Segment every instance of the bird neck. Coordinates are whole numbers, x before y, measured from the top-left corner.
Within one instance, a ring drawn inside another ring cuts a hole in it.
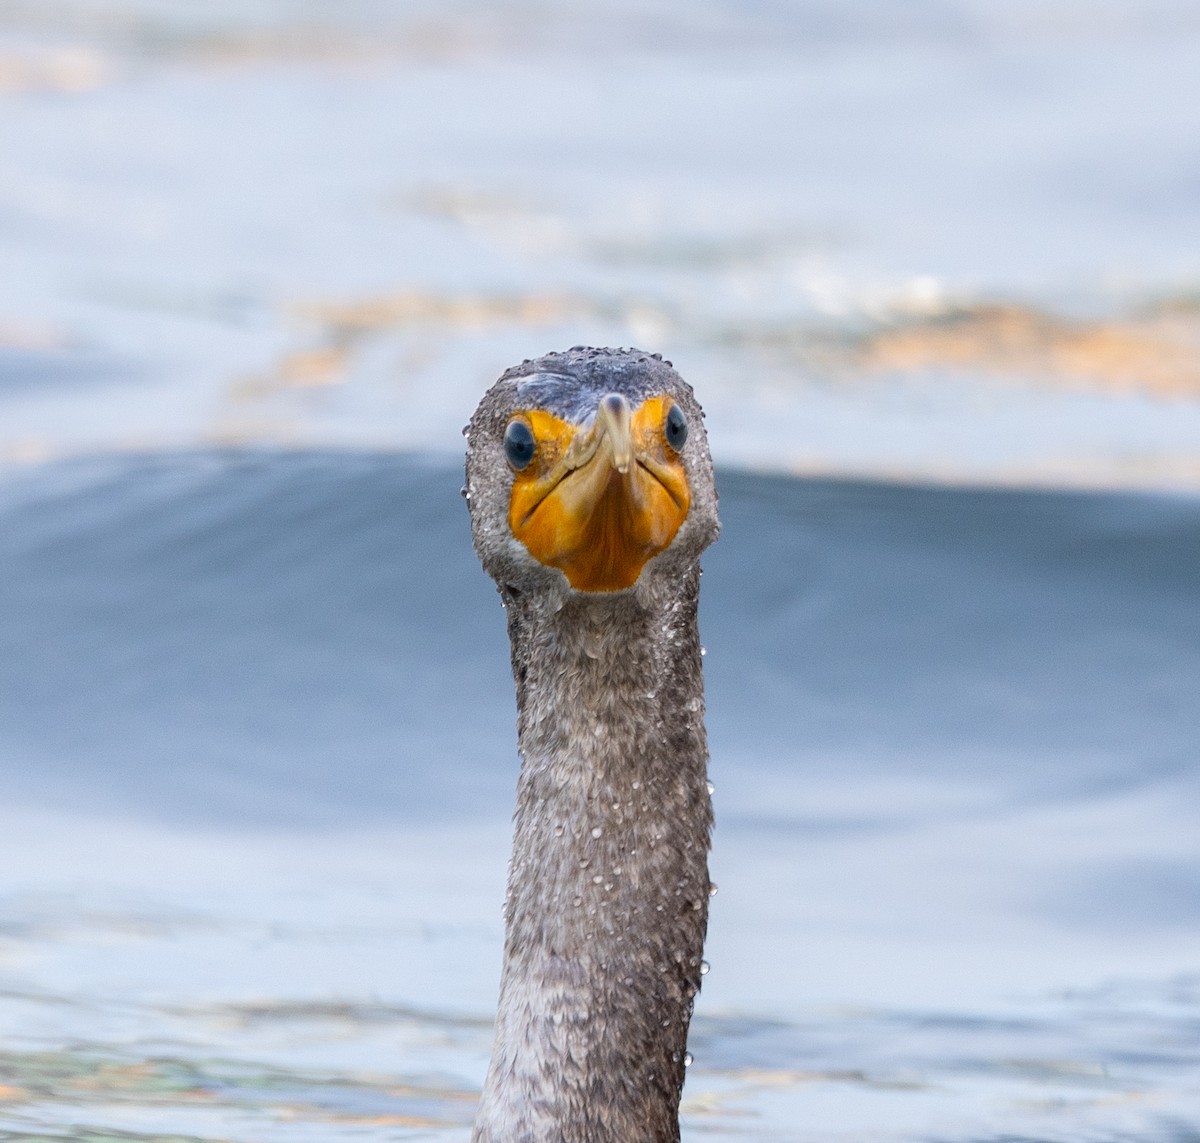
[[[555,602],[507,592],[522,760],[506,911],[506,943],[495,1047],[474,1137],[477,1143],[672,1143],[679,1138],[678,1109],[686,1062],[687,1030],[700,979],[710,886],[707,865],[711,821],[700,648],[696,618],[700,572],[694,568],[681,589],[677,581],[668,598],[648,589],[587,598],[573,593]]]

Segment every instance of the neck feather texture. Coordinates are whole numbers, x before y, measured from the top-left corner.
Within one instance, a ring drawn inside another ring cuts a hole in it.
[[[496,1043],[474,1137],[475,1143],[673,1143],[679,1139],[678,1110],[693,999],[699,989],[709,893],[707,862],[712,816],[707,784],[701,658],[696,618],[700,572],[696,568],[668,593],[628,592],[591,598],[570,594],[556,601],[505,592],[517,692],[519,745],[522,757],[506,912],[507,928]]]

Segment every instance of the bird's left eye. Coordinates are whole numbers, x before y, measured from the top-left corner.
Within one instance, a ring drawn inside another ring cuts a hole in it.
[[[688,433],[687,418],[678,405],[672,405],[667,415],[665,425],[665,433],[667,442],[674,451],[679,452],[683,447],[687,439]]]
[[[536,442],[532,431],[527,424],[519,420],[513,420],[507,427],[504,438],[504,446],[507,459],[513,468],[519,470],[524,469],[532,461],[536,448]]]

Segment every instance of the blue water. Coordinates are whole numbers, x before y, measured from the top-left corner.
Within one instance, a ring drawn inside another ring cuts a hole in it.
[[[1196,140],[1200,124],[1200,16],[1188,0],[727,3],[381,3],[376,0],[41,0],[0,5],[0,1095],[0,1138],[15,1140],[465,1140],[486,1065],[502,938],[500,914],[517,758],[503,613],[470,549],[461,486],[461,428],[485,387],[511,362],[567,344],[638,344],[665,352],[698,389],[718,464],[724,533],[706,559],[702,619],[717,818],[712,924],[684,1104],[685,1139],[1188,1142],[1200,1131],[1200,713],[1200,328]]]
[[[0,488],[0,635],[6,648],[0,683],[4,882],[0,1012],[11,1048],[3,1082],[45,1093],[17,1101],[6,1130],[61,1127],[64,1110],[91,1132],[151,1123],[152,1133],[261,1137],[281,1115],[324,1132],[397,1129],[461,1139],[484,1068],[501,933],[498,911],[515,772],[512,700],[501,608],[470,551],[456,463],[405,455],[257,450],[75,461],[9,472]],[[722,471],[723,537],[705,564],[703,621],[717,814],[713,927],[685,1106],[691,1132],[764,1138],[1183,1138],[1200,1105],[1200,943],[1195,734],[1200,642],[1191,568],[1200,549],[1200,503],[1190,497],[974,490],[771,477]],[[64,1062],[109,1075],[116,1097],[44,1077]],[[232,1059],[249,1073],[236,1100],[221,1077]],[[188,1126],[200,1088],[212,1121]]]
[[[455,465],[395,455],[254,451],[81,461],[10,474],[2,489],[6,583],[0,724],[10,752],[37,763],[4,772],[5,794],[20,798],[27,782],[65,806],[125,806],[167,819],[334,825],[407,815],[461,816],[494,807],[512,786],[511,699],[499,605],[465,541]],[[800,764],[832,781],[879,770],[984,786],[997,803],[1093,795],[1195,773],[1196,692],[1200,681],[1200,615],[1194,607],[1200,512],[1192,497],[966,490],[775,478],[729,471],[722,476],[723,542],[707,559],[705,630],[714,753],[785,775]],[[294,801],[278,784],[284,774],[297,779]],[[421,760],[457,758],[451,772]]]
[[[0,458],[39,459],[112,451],[256,444],[451,452],[479,394],[511,361],[567,344],[649,345],[676,361],[704,398],[718,459],[752,468],[876,478],[1153,488],[1200,486],[1195,233],[1200,229],[1194,141],[1200,128],[1200,25],[1191,0],[1094,0],[1086,5],[968,0],[900,5],[867,0],[791,4],[681,3],[412,4],[283,0],[211,4],[141,0],[38,0],[0,12],[0,151],[6,158],[0,213]],[[996,303],[1018,308],[1033,325],[1031,351],[1014,356],[986,339],[965,361],[941,353],[926,366],[885,353],[866,366],[863,340]],[[1072,322],[1098,323],[1086,353],[1072,351]],[[48,373],[77,383],[28,382]]]

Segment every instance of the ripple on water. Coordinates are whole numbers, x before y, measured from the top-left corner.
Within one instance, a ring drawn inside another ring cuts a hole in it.
[[[0,483],[0,642],[0,815],[0,1132],[12,1138],[464,1138],[489,1053],[513,774],[512,701],[502,614],[470,551],[457,466],[390,455],[223,453],[94,460],[7,473]],[[720,865],[705,986],[693,1032],[685,1107],[688,1131],[718,1138],[796,1138],[797,1126],[829,1139],[1176,1139],[1176,1124],[1200,1121],[1200,1004],[1195,978],[1153,969],[1194,955],[1194,829],[1173,817],[1196,777],[1192,706],[1200,680],[1193,568],[1200,508],[1186,498],[1003,493],[722,475],[725,535],[708,562],[704,609]],[[1115,859],[1112,839],[1137,839],[1137,851]],[[837,994],[860,1001],[834,1010],[813,999]],[[965,977],[982,999],[950,1002]],[[935,1000],[899,1001],[916,981]]]

